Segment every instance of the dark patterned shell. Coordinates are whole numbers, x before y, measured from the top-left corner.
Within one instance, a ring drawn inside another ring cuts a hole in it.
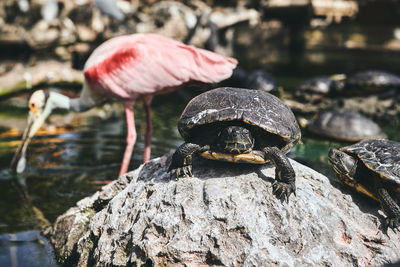
[[[357,155],[358,157],[365,165],[367,167],[373,171],[379,173],[382,178],[387,179],[393,181],[400,186],[400,143],[398,142],[387,140],[365,140],[360,142],[340,149],[341,151]]]
[[[333,111],[328,111],[321,114],[315,119],[311,121],[307,127],[307,130],[314,134],[332,139],[352,142],[356,142],[364,139],[381,138],[386,138],[386,136],[377,124],[368,118],[356,112],[345,110],[335,110]]]
[[[246,79],[246,88],[260,90],[268,92],[278,91],[278,85],[275,78],[270,74],[262,70],[258,70],[250,73],[249,74]]]
[[[396,75],[389,73],[381,71],[375,70],[370,70],[368,71],[359,72],[348,78],[346,85],[346,90],[348,90],[348,93],[356,91],[361,91],[357,93],[362,93],[366,91],[373,92],[378,92],[390,89],[400,88],[400,77]]]
[[[286,142],[288,148],[290,148],[299,141],[301,134],[300,129],[293,113],[280,99],[264,91],[226,87],[222,87],[205,92],[192,99],[188,104],[182,114],[178,124],[178,128],[182,136],[187,140],[191,136],[191,132],[196,130],[196,127],[211,124],[209,123],[232,121],[241,121],[248,124],[256,126],[262,129],[266,132],[278,135]]]
[[[336,81],[327,76],[318,76],[300,83],[296,89],[296,95],[300,95],[305,92],[311,92],[321,94],[327,94],[334,88],[334,84]]]

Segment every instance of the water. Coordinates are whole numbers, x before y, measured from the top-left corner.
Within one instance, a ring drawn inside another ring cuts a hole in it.
[[[64,124],[66,116],[69,127],[45,127],[44,131],[40,131],[28,148],[27,159],[27,168],[23,174],[12,174],[8,170],[12,156],[20,141],[27,114],[27,108],[7,108],[7,104],[3,103],[0,114],[2,125],[0,130],[0,234],[5,235],[0,240],[0,266],[10,266],[11,259],[17,257],[21,266],[54,266],[54,259],[45,242],[20,240],[17,245],[6,240],[9,234],[21,234],[25,231],[39,230],[54,222],[56,218],[79,200],[97,191],[99,186],[94,183],[99,181],[110,180],[117,178],[125,146],[125,139],[126,127],[122,106],[118,103],[107,104],[101,108],[89,113],[77,114],[57,114],[49,118],[57,124]],[[179,114],[191,97],[181,93],[175,93],[156,98],[153,107],[153,122],[154,132],[152,158],[157,157],[169,152],[177,147],[182,141],[176,128]],[[143,134],[145,130],[145,115],[140,102],[135,108],[136,123],[138,137],[130,167],[131,171],[142,163],[144,143]],[[30,255],[43,263],[39,265],[30,265],[31,260],[20,257],[31,250],[40,251],[40,253]]]
[[[17,267],[26,266],[33,267],[56,266],[57,264],[55,260],[51,255],[53,254],[52,248],[48,241],[40,235],[39,231],[34,230],[32,231],[26,231],[13,234],[0,234],[0,260],[1,266],[8,266]]]

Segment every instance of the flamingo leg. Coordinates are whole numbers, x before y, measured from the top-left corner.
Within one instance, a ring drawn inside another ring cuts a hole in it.
[[[127,127],[127,133],[126,142],[127,142],[124,154],[123,159],[120,170],[119,175],[120,176],[124,174],[128,171],[128,169],[132,154],[134,145],[136,141],[137,135],[135,125],[134,117],[134,113],[132,107],[134,102],[125,102],[124,105],[126,117]]]
[[[145,106],[146,114],[146,126],[145,141],[145,145],[143,159],[144,164],[150,160],[151,150],[151,139],[153,130],[152,129],[151,110],[150,106],[153,97],[151,96],[143,96],[142,98]]]

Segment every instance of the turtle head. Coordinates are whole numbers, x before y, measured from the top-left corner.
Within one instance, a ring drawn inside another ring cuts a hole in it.
[[[353,157],[344,152],[340,151],[336,149],[330,149],[329,153],[328,154],[328,160],[331,165],[332,165],[335,172],[338,176],[338,178],[342,180],[347,179],[353,179],[356,170],[357,164],[357,160]]]
[[[335,75],[331,75],[330,78],[332,82],[330,86],[331,93],[336,94],[334,93],[339,93],[343,91],[345,86],[345,82],[347,78],[348,77],[344,74],[333,74]]]
[[[249,129],[243,127],[237,126],[229,126],[224,128],[223,128],[219,134],[218,139],[218,144],[220,148],[223,152],[234,154],[239,154],[244,153],[249,151],[253,148],[254,144],[254,139]]]

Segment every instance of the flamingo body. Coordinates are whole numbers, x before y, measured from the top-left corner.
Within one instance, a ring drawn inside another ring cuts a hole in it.
[[[236,59],[224,57],[209,51],[186,45],[175,40],[156,34],[135,34],[113,38],[107,41],[98,47],[92,54],[85,65],[84,75],[87,82],[95,91],[124,100],[133,100],[142,95],[152,95],[167,92],[178,88],[190,82],[215,83],[230,77],[237,63]]]
[[[28,119],[28,125],[23,136],[23,140],[12,161],[12,168],[21,173],[25,167],[25,151],[30,140],[54,108],[62,108],[77,112],[84,111],[103,102],[105,98],[116,98],[122,101],[125,109],[127,124],[127,142],[120,171],[120,175],[127,172],[137,135],[132,107],[136,99],[140,97],[144,103],[147,123],[143,161],[147,162],[150,158],[150,153],[152,130],[150,106],[154,94],[166,93],[178,89],[188,83],[194,82],[207,83],[216,83],[230,77],[237,64],[235,59],[222,56],[209,51],[191,46],[157,34],[134,34],[112,38],[95,49],[86,62],[84,68],[85,82],[79,99],[72,99],[55,92],[50,92],[47,97],[44,91],[36,91],[31,97],[29,102],[30,112]]]

